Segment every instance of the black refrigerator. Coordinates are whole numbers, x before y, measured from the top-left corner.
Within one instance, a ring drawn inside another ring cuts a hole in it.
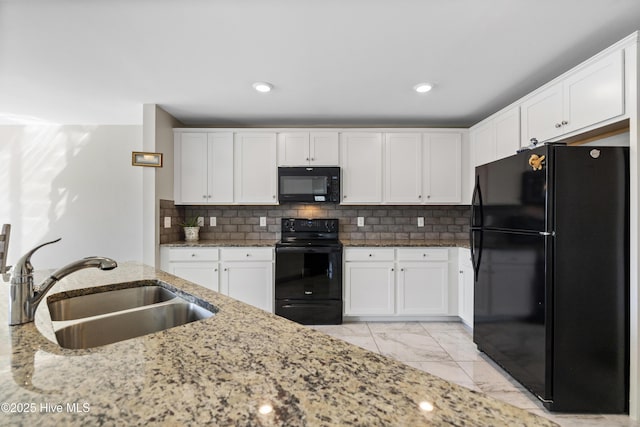
[[[475,278],[473,336],[478,348],[501,366],[542,401],[548,410],[566,412],[628,413],[629,365],[629,152],[627,147],[566,146],[560,143],[538,147],[476,168],[470,227],[471,252]]]

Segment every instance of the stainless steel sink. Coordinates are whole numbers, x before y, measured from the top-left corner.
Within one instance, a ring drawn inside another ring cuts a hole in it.
[[[153,333],[211,317],[217,310],[209,304],[181,291],[172,291],[160,286],[160,282],[143,281],[124,284],[122,289],[91,289],[94,293],[85,294],[88,290],[71,291],[71,296],[63,294],[52,295],[47,299],[56,338],[61,347],[71,349],[85,349],[113,343]]]
[[[153,304],[170,300],[177,297],[173,292],[159,286],[151,285],[121,289],[84,295],[48,302],[50,314],[53,321],[63,321],[84,318]]]
[[[85,349],[117,342],[164,330],[213,316],[213,313],[193,303],[179,302],[156,306],[149,306],[139,310],[127,311],[108,316],[85,320],[62,328],[55,332],[59,346],[70,349]]]

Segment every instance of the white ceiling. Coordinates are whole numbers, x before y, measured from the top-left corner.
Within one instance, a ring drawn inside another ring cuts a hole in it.
[[[143,103],[156,103],[186,124],[242,126],[469,126],[640,28],[640,0],[47,0],[0,0],[0,123],[51,122],[61,124],[141,124]],[[260,80],[271,82],[275,88],[270,94],[255,93],[250,84]],[[436,84],[432,93],[417,95],[411,87],[424,80]]]

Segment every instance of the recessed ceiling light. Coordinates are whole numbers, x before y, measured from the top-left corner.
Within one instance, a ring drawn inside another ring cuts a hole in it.
[[[429,83],[420,83],[415,86],[414,85],[414,90],[419,93],[425,93],[430,91],[433,87],[433,85]]]
[[[252,85],[255,90],[259,92],[266,93],[271,91],[273,87],[273,85],[267,82],[256,82]]]

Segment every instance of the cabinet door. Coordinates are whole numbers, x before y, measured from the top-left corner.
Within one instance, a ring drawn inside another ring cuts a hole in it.
[[[269,312],[273,312],[273,305],[274,301],[273,290],[273,262],[221,262],[222,274],[221,292],[231,297]]]
[[[568,77],[564,82],[564,96],[563,133],[571,132],[623,114],[624,110],[624,78],[623,51],[621,50],[609,55]]]
[[[515,154],[520,147],[520,109],[518,105],[497,116],[494,120],[495,128],[496,150],[496,159],[499,159],[510,156]]]
[[[470,132],[471,148],[473,155],[473,165],[478,166],[496,160],[495,126],[493,121],[491,120],[474,129]]]
[[[342,174],[343,204],[376,203],[382,202],[382,158],[383,146],[381,133],[343,133],[340,140],[342,157]]]
[[[277,204],[277,167],[276,158],[277,146],[275,133],[236,133],[234,142],[235,150],[235,201],[239,203],[256,204]]]
[[[215,203],[233,203],[233,134],[229,132],[221,133],[208,133],[208,164],[209,164],[207,201]]]
[[[311,132],[309,135],[309,156],[310,164],[316,166],[339,166],[339,137],[337,132]]]
[[[385,152],[385,201],[392,203],[420,203],[422,200],[422,135],[419,133],[386,133],[384,138]]]
[[[309,142],[309,132],[287,132],[285,133],[279,133],[277,137],[278,141],[278,166],[304,166],[308,165],[310,161]]]
[[[193,282],[204,287],[211,289],[217,292],[219,291],[219,280],[218,263],[187,262],[181,263],[175,262],[171,262],[169,266],[170,273],[189,281]]]
[[[461,134],[424,134],[424,158],[423,162],[424,168],[423,201],[426,203],[461,203]]]
[[[521,105],[521,124],[522,128],[521,137],[521,145],[526,146],[530,144],[530,140],[534,138],[541,142],[549,140],[562,134],[563,94],[561,82],[534,96],[526,101]]]
[[[472,328],[473,328],[474,287],[474,273],[470,258],[470,253],[469,249],[459,248],[459,260],[458,303],[458,314],[464,324]]]
[[[448,315],[448,262],[406,262],[398,264],[398,314],[425,315]]]
[[[182,133],[176,150],[180,156],[179,165],[176,161],[176,174],[180,174],[180,198],[175,202],[186,203],[194,203],[201,204],[207,202],[208,188],[208,176],[207,133]]]
[[[393,262],[365,263],[354,262],[350,263],[345,263],[345,315],[390,315],[394,314],[394,299],[395,277],[394,266]]]

